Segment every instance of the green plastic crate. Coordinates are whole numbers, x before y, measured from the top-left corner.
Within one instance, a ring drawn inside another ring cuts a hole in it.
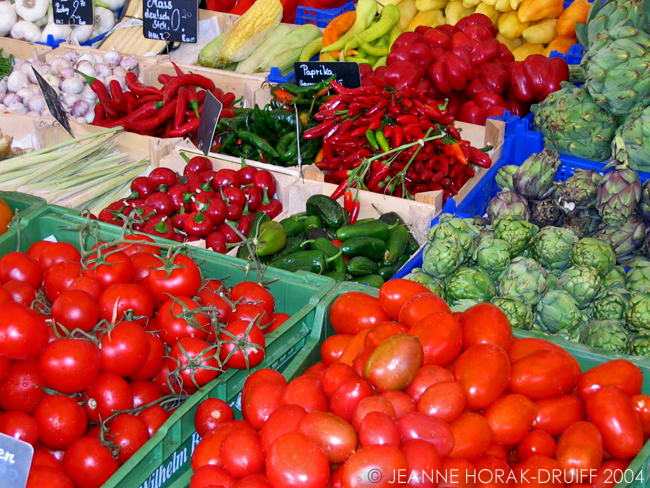
[[[194,394],[179,408],[151,439],[104,484],[104,488],[173,487],[187,487],[186,483],[177,481],[184,474],[189,473],[191,453],[199,438],[194,429],[194,414],[199,404],[208,397],[217,397],[236,404],[248,372],[240,370],[229,370]],[[272,368],[282,371],[297,356],[318,345],[323,335],[323,315],[318,319],[316,306],[336,284],[333,279],[309,273],[295,273],[269,268],[263,277],[270,282],[268,288],[276,299],[276,310],[292,316],[282,327],[267,337],[266,357],[262,363],[252,370]],[[0,257],[17,249],[24,251],[34,242],[53,236],[58,240],[78,244],[80,235],[74,228],[87,222],[79,213],[60,207],[47,205],[42,208],[24,224],[7,232],[4,240],[0,241]],[[228,285],[233,285],[245,279],[244,267],[246,262],[236,258],[196,248],[192,253],[194,258],[200,262],[204,276],[221,280]],[[96,222],[91,223],[96,239],[109,241],[119,238],[121,229],[112,225]],[[160,242],[173,242],[161,238]]]
[[[23,193],[16,192],[0,191],[0,199],[4,200],[17,215],[22,219],[28,219],[34,212],[36,210],[46,205],[46,201],[42,198],[33,196]]]

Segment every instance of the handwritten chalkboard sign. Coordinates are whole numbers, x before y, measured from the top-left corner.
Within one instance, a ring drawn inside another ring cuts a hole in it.
[[[25,488],[30,469],[34,451],[33,447],[28,443],[0,433],[0,486],[10,488]]]
[[[361,80],[359,66],[357,62],[299,62],[294,64],[294,70],[298,86],[312,85],[329,78],[333,75],[336,75],[336,81],[340,83],[347,88],[356,88],[361,86]]]
[[[38,84],[47,106],[51,114],[72,137],[75,138],[69,123],[67,114],[63,108],[57,92],[51,87],[34,67],[31,67],[34,73]]]
[[[196,0],[145,0],[143,3],[143,29],[144,37],[151,39],[173,42],[192,43],[196,43],[198,34],[198,5]]]
[[[94,13],[92,0],[53,0],[53,15],[54,23],[60,25],[92,25],[94,22]]]
[[[223,107],[222,103],[210,92],[208,90],[202,109],[201,116],[197,133],[197,143],[198,147],[206,156],[210,151],[214,138],[216,127],[220,117]]]

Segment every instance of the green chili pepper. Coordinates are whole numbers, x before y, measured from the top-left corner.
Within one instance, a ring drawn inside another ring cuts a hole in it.
[[[281,133],[282,129],[280,122],[273,115],[273,111],[267,106],[262,112],[265,123],[276,133]]]
[[[270,262],[292,253],[300,251],[307,250],[308,244],[306,244],[303,238],[298,236],[288,237],[285,245],[281,250],[271,256]]]
[[[378,263],[364,256],[358,256],[351,258],[347,265],[347,272],[352,276],[356,277],[360,277],[365,276],[371,274],[376,274],[379,269]]]
[[[254,130],[257,135],[262,136],[266,136],[269,131],[268,127],[264,121],[264,118],[262,112],[258,106],[259,105],[255,105],[253,109],[254,114],[253,125]]]
[[[281,137],[276,146],[276,151],[279,155],[281,161],[286,162],[290,161],[296,158],[298,150],[297,141],[297,136],[295,132],[296,131],[292,131]]]
[[[398,226],[390,231],[387,241],[387,252],[382,264],[387,267],[392,264],[405,253],[410,232],[405,226]]]
[[[324,276],[332,277],[335,281],[339,282],[346,281],[346,273],[341,271],[331,271],[324,274]]]
[[[316,250],[311,250],[309,251],[300,251],[289,254],[278,259],[273,260],[269,265],[270,266],[294,272],[302,270],[319,274],[325,273],[328,269],[328,259],[322,251]]]
[[[364,222],[358,222],[354,224],[344,226],[338,229],[336,233],[336,238],[344,242],[352,238],[369,237],[380,239],[384,241],[388,239],[389,235],[389,230],[386,224],[380,220],[376,219],[372,219]]]
[[[329,87],[331,81],[335,79],[335,76],[331,76],[331,77],[318,83],[311,85],[305,85],[301,86],[293,84],[286,83],[281,85],[283,89],[289,93],[297,96],[300,95],[312,96],[320,91],[325,89]]]
[[[332,241],[326,238],[317,238],[312,244],[312,249],[321,251],[329,258],[335,258],[329,264],[330,270],[337,272],[342,272],[344,275],[346,271],[346,263],[339,249],[334,245]]]
[[[263,224],[270,221],[269,217],[266,213],[262,212],[256,212],[253,217],[250,229],[246,237],[252,239],[257,238],[260,234],[261,228]],[[244,259],[248,259],[250,255],[248,248],[248,246],[244,245],[238,248],[237,257]]]
[[[279,222],[273,221],[263,223],[260,227],[259,235],[257,238],[256,254],[261,257],[273,254],[281,250],[286,245],[286,235],[282,226]]]
[[[313,216],[309,216],[304,219],[302,223],[303,223],[303,227],[305,232],[308,232],[310,229],[315,228],[319,228],[323,227],[322,219],[318,216],[314,215]]]
[[[230,131],[226,137],[225,135],[225,141],[224,139],[224,135],[221,136],[223,141],[219,150],[223,152],[229,148],[235,143],[237,139],[237,135],[234,131]]]
[[[364,284],[372,287],[379,288],[386,282],[380,275],[375,274],[371,274],[363,277],[353,278],[350,280],[360,284]]]
[[[396,272],[408,261],[409,257],[407,254],[403,254],[400,258],[398,258],[396,262],[389,266],[380,267],[377,273],[386,281],[393,277]]]
[[[379,148],[377,138],[376,140],[375,134],[372,130],[368,129],[365,134],[368,141],[371,147],[376,150]]]
[[[384,257],[387,248],[384,240],[372,237],[354,237],[342,243],[340,248],[345,256],[353,257],[356,256],[364,256],[375,261],[381,261]]]
[[[302,222],[296,219],[290,218],[286,218],[279,222],[284,228],[286,236],[289,237],[300,236],[304,232],[304,228]]]
[[[376,140],[378,145],[382,150],[383,152],[387,152],[391,149],[390,148],[389,144],[386,138],[381,129],[378,129],[375,133]]]
[[[241,131],[239,134],[240,139],[245,143],[249,144],[263,152],[266,155],[272,158],[278,158],[279,156],[274,147],[269,144],[269,143],[259,136],[250,132],[245,131]]]

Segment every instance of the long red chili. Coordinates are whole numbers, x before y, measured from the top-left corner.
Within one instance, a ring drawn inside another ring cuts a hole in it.
[[[158,82],[162,85],[166,85],[173,77],[170,75],[162,73],[163,74],[158,75]]]
[[[174,129],[178,129],[182,125],[185,118],[185,108],[188,100],[187,91],[184,87],[181,87],[178,92],[178,97],[176,103],[176,108],[174,116]]]
[[[336,200],[342,196],[346,191],[348,189],[349,183],[346,179],[339,184],[339,185],[332,194],[331,197],[332,199]]]
[[[200,118],[195,118],[190,121],[184,124],[177,128],[172,129],[165,132],[164,137],[181,137],[198,130],[199,125],[200,121]]]
[[[137,75],[132,72],[128,72],[125,77],[126,84],[129,89],[134,95],[139,96],[153,95],[160,94],[161,90],[152,86],[145,85],[138,80]]]
[[[119,118],[119,114],[117,110],[113,107],[112,99],[108,90],[104,84],[95,78],[89,76],[79,71],[75,70],[76,72],[84,77],[91,88],[96,94],[101,104],[103,105],[107,115],[112,118]]]
[[[111,80],[109,85],[111,93],[113,98],[114,104],[114,108],[118,111],[124,113],[127,111],[126,100],[119,81],[115,79]]]
[[[352,203],[352,207],[350,213],[350,224],[354,224],[357,220],[359,215],[360,209],[360,203],[356,197]]]
[[[186,88],[187,96],[187,102],[189,102],[189,105],[194,112],[197,118],[200,116],[199,109],[199,104],[197,95],[196,90],[194,86],[189,86]]]
[[[188,85],[197,86],[208,90],[215,87],[214,82],[205,76],[197,74],[185,74],[171,79],[164,89],[163,94],[163,101],[167,102],[173,98],[181,87]]]
[[[467,165],[468,164],[468,160],[464,153],[462,148],[461,147],[458,143],[452,143],[451,146],[452,149],[455,157],[463,164]]]
[[[177,75],[180,76],[184,75],[185,74],[181,69],[175,62],[171,61],[171,63],[173,66]]]
[[[145,106],[127,117],[123,120],[125,129],[137,132],[143,132],[157,128],[174,115],[176,106],[172,103],[167,104],[160,108],[159,107],[160,102],[150,102],[154,106],[153,110],[150,105],[146,105],[147,110],[140,113],[137,118],[132,116],[137,113]],[[150,117],[151,112],[155,113]]]
[[[94,108],[94,118],[93,122],[100,122],[104,120],[105,120],[106,116],[105,109],[104,111],[103,105],[100,104],[102,103],[97,103]]]

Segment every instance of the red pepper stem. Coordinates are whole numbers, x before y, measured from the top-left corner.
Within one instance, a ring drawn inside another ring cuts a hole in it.
[[[183,159],[184,159],[186,163],[189,163],[190,159],[188,155],[187,157],[187,154],[183,152],[180,153],[180,154]]]
[[[76,69],[74,69],[75,72],[85,78],[88,84],[92,85],[93,83],[97,81],[97,79],[90,76],[84,73],[79,71]]]

